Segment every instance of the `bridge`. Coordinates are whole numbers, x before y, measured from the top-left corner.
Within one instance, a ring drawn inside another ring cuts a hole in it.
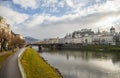
[[[61,49],[61,47],[65,44],[60,44],[56,43],[52,44],[45,44],[33,43],[34,44],[29,44],[27,45],[33,46],[37,46],[38,47],[38,51],[40,51],[45,48],[54,49]]]
[[[46,44],[38,43],[35,43],[31,44],[28,45],[32,46],[37,46],[38,47],[38,51],[40,51],[44,49],[44,48],[53,49],[51,50],[56,49],[82,49],[80,48],[85,47],[81,44],[66,44],[52,43]]]

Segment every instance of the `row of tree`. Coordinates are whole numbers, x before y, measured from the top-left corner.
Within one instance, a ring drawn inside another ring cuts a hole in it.
[[[18,47],[20,48],[21,47],[25,44],[25,41],[19,37],[19,36],[15,34],[10,32],[6,32],[5,30],[1,29],[0,30],[0,52],[2,52],[6,50],[11,50]]]

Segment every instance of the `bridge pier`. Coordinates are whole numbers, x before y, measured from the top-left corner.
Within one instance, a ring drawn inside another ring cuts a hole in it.
[[[42,46],[40,44],[38,47],[38,48],[39,53],[42,49]]]

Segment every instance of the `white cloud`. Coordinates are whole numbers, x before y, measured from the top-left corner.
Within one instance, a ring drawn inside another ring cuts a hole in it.
[[[89,1],[90,0],[65,0],[67,5],[73,10],[79,9],[83,9],[81,8],[86,5]]]
[[[72,1],[73,0],[66,0],[66,4],[67,2],[68,6],[73,7],[74,5]]]
[[[15,31],[24,35],[28,35],[32,36],[36,38],[41,38],[58,37],[62,37],[67,33],[73,32],[74,30],[78,30],[84,28],[92,28],[93,30],[97,30],[98,28],[103,29],[107,28],[108,30],[111,26],[112,25],[120,22],[120,4],[119,6],[120,1],[118,0],[109,0],[103,3],[100,3],[99,4],[99,0],[96,0],[98,3],[94,4],[95,5],[88,6],[84,8],[81,7],[87,4],[89,0],[64,0],[60,3],[59,4],[58,0],[45,0],[43,1],[44,3],[40,5],[43,7],[49,7],[51,10],[51,12],[57,12],[57,10],[59,6],[63,7],[64,7],[66,3],[72,10],[67,13],[63,15],[58,17],[58,16],[53,15],[44,13],[41,14],[37,13],[33,15],[29,16],[27,14],[23,14],[12,10],[12,9],[4,7],[0,7],[3,11],[4,12],[0,12],[0,16],[1,15],[5,17],[14,24],[18,24],[22,26],[23,27],[17,27]],[[33,8],[33,6],[25,6],[24,4],[24,8]],[[114,26],[118,29],[120,29],[120,26],[119,28],[117,24],[117,26]],[[10,14],[5,14],[5,13],[9,13]],[[59,5],[57,6],[55,5]],[[5,9],[7,10],[4,10]]]
[[[24,24],[23,25],[23,26],[27,26],[26,30],[24,30],[29,32],[30,33],[26,33],[28,36],[28,34],[32,34],[33,36],[37,38],[38,37],[44,39],[42,38],[57,37],[65,37],[63,36],[67,33],[69,33],[75,30],[79,30],[83,28],[92,28],[93,30],[97,30],[98,28],[105,29],[105,28],[109,29],[114,23],[114,21],[118,20],[119,18],[116,18],[119,16],[120,17],[120,13],[119,15],[115,15],[119,13],[120,12],[116,12],[110,13],[109,12],[105,14],[103,13],[97,14],[93,14],[88,16],[84,16],[80,17],[82,16],[78,14],[73,14],[65,15],[61,17],[58,17],[45,14],[39,15],[40,14],[34,15],[32,18],[31,16],[31,20],[30,20]],[[35,31],[33,32],[30,31]],[[22,31],[24,31],[23,29]]]
[[[13,25],[23,23],[27,18],[28,20],[29,15],[17,12],[8,7],[2,6],[0,6],[0,11],[1,9],[0,16],[2,16],[6,19],[9,24]]]
[[[46,16],[43,14],[44,15],[40,15],[34,14],[36,15],[31,16],[30,20],[29,18],[25,23],[23,23],[24,26],[32,28],[31,27],[39,26],[38,25],[43,23],[44,19],[48,16]]]
[[[119,6],[120,0],[109,0],[105,3],[100,5],[101,6],[98,5],[99,12],[100,11],[105,12],[108,11],[106,12],[111,11],[119,11],[120,9],[120,4]]]
[[[38,8],[38,0],[13,0],[13,3],[20,5],[21,7],[26,9],[29,8],[34,9]]]
[[[71,32],[75,30],[78,30],[82,28],[92,28],[93,30],[97,30],[99,28],[103,29],[107,28],[108,30],[113,24],[120,23],[118,22],[120,15],[119,6],[113,6],[117,3],[113,1],[111,5],[109,2],[105,2],[107,3],[99,4],[94,5],[82,10],[79,9],[75,10],[75,12],[71,14],[70,12],[68,15],[64,15],[60,17],[58,17],[46,14],[41,14],[43,15],[39,14],[33,16],[35,17],[32,17],[32,19],[28,24],[27,22],[28,26],[27,24],[28,28],[31,24],[36,30],[36,31],[33,29],[35,32],[31,33],[31,34],[35,33],[34,34],[40,33],[42,35],[39,35],[40,38],[57,37],[57,36],[62,37],[67,33]],[[108,7],[112,7],[111,6],[116,8],[111,9],[111,8],[109,9]],[[118,26],[115,27],[118,28]],[[115,9],[117,10],[114,10]]]

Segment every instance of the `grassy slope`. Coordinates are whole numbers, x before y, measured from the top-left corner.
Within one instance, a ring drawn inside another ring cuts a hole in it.
[[[60,78],[56,71],[49,65],[45,62],[43,60],[36,51],[30,48],[27,48],[25,52],[23,53],[21,61],[24,69],[26,73],[27,77],[28,78]]]
[[[4,62],[10,55],[14,54],[14,52],[9,52],[0,56],[0,69],[1,67]]]

